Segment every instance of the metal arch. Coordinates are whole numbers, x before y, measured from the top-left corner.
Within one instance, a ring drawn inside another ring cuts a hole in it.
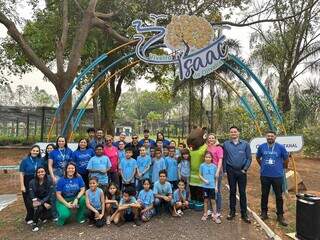
[[[69,113],[67,118],[64,124],[64,126],[61,132],[61,136],[65,136],[67,128],[70,123],[72,117],[74,113],[84,97],[94,84],[108,71],[115,66],[116,66],[121,62],[124,60],[128,59],[131,57],[135,56],[135,51],[123,56],[108,66],[99,73],[86,87],[82,92],[80,95]],[[158,45],[151,46],[150,49],[160,48],[166,46],[163,44],[156,44]]]
[[[78,124],[80,121],[86,110],[86,108],[93,97],[97,94],[98,94],[100,89],[108,83],[110,82],[110,80],[118,74],[126,69],[131,67],[139,63],[142,60],[137,60],[133,62],[128,64],[111,75],[106,78],[95,90],[92,94],[90,98],[88,99],[83,107],[78,114],[76,120],[77,124],[74,124],[74,126],[68,141],[70,141],[72,137],[74,132],[78,126]]]
[[[273,124],[270,116],[263,103],[258,95],[254,90],[250,84],[243,78],[239,72],[227,63],[224,61],[223,61],[225,66],[235,74],[239,79],[239,80],[243,82],[252,94],[258,103],[267,121],[268,125],[270,129],[275,130],[275,128]]]
[[[60,112],[63,105],[69,96],[71,94],[74,87],[79,84],[79,83],[83,78],[85,76],[94,68],[102,62],[110,55],[115,52],[124,47],[132,44],[138,42],[138,40],[133,40],[129,42],[128,42],[117,47],[113,49],[108,52],[103,54],[98,57],[92,62],[91,62],[89,66],[83,70],[68,89],[64,95],[58,107],[55,112],[49,131],[47,135],[47,140],[49,143],[50,139],[52,130],[57,120],[57,117]]]
[[[243,61],[234,55],[230,54],[230,58],[239,66],[246,71],[248,75],[252,77],[252,79],[256,82],[267,98],[271,105],[273,109],[276,114],[278,121],[283,124],[283,118],[279,110],[278,106],[277,106],[269,92],[262,83],[261,81],[252,71]]]

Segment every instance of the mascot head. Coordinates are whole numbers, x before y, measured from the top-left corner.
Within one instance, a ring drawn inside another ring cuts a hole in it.
[[[206,133],[206,129],[204,128],[194,127],[191,131],[187,139],[187,144],[192,150],[196,150],[200,148],[205,143],[207,135]]]

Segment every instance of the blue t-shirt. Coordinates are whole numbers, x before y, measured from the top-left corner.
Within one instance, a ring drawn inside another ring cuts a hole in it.
[[[186,177],[190,177],[190,161],[188,160],[180,160],[182,161],[178,164],[178,168],[179,170],[180,176]]]
[[[152,139],[148,139],[149,141],[149,146],[151,147],[155,147],[156,146],[156,142]],[[144,139],[142,139],[137,143],[141,146],[145,145],[144,144]]]
[[[178,161],[174,158],[168,156],[168,157],[165,158],[166,167],[167,171],[167,180],[170,181],[177,181],[178,179]]]
[[[163,184],[160,183],[160,181],[158,181],[154,183],[153,192],[155,194],[163,195],[164,196],[168,196],[168,194],[172,194],[172,189],[171,184],[167,181]]]
[[[88,148],[83,150],[79,149],[73,152],[73,160],[76,164],[77,168],[77,171],[81,174],[83,174],[87,172],[87,166],[89,161],[91,157],[95,156],[95,153],[92,148]]]
[[[81,188],[85,187],[84,182],[81,176],[77,176],[79,177],[69,178],[63,177],[58,180],[56,188],[56,191],[61,193],[64,198],[72,198],[76,197],[78,193],[79,193]]]
[[[119,165],[120,167],[121,162],[126,159],[125,152],[124,148],[123,150],[118,150]]]
[[[125,159],[125,160],[121,162],[120,168],[122,172],[123,182],[124,183],[128,182],[130,179],[130,183],[134,183],[135,180],[134,177],[137,166],[137,163],[135,159],[131,158],[129,159]]]
[[[112,145],[118,148],[119,146],[119,142],[121,141],[116,141],[112,143]],[[124,142],[125,145],[128,143]]]
[[[91,171],[97,170],[105,171],[110,168],[111,168],[111,164],[110,160],[107,156],[103,155],[101,156],[95,156],[90,159],[87,166],[87,170],[93,170]],[[98,178],[99,184],[103,185],[107,185],[108,183],[108,177],[107,173],[99,173],[91,172],[90,175],[90,176],[94,176]]]
[[[55,149],[49,153],[49,159],[52,159],[53,161],[53,165],[54,173],[56,176],[63,177],[64,170],[67,163],[72,160],[73,153],[71,149],[67,147],[68,148],[60,149]]]
[[[121,205],[136,203],[137,202],[135,197],[134,196],[130,196],[129,200],[127,203],[122,197],[119,203]],[[127,213],[131,213],[132,209],[131,211],[131,208],[129,208],[125,210]]]
[[[284,166],[283,168],[284,161],[288,159],[288,153],[283,145],[276,143],[271,147],[269,147],[267,143],[266,143],[259,145],[256,157],[261,158],[261,166],[260,170],[261,176],[270,177],[283,177],[284,173]]]
[[[105,139],[103,139],[97,140],[99,139],[94,139],[89,142],[89,147],[93,149],[94,151],[95,149],[95,147],[99,144],[105,145]]]
[[[202,177],[208,181],[210,182],[207,184],[203,182],[202,186],[203,188],[214,189],[215,187],[215,176],[217,169],[216,165],[212,163],[208,164],[206,163],[202,163],[200,166],[200,167],[199,171]]]
[[[87,192],[90,204],[97,210],[101,210],[102,209],[101,194],[102,193],[103,193],[102,189],[101,188],[97,188],[96,191],[92,191],[91,189],[88,189]]]
[[[38,167],[42,166],[42,167],[44,166],[44,162],[42,158],[36,157],[27,156],[22,160],[20,164],[19,171],[23,173],[24,175],[31,176],[35,176],[36,171]]]
[[[140,173],[146,172],[141,176],[140,180],[141,179],[145,179],[150,178],[150,171],[151,161],[151,157],[148,155],[147,155],[143,157],[142,156],[138,156],[137,159],[137,166]],[[145,172],[145,171],[148,167],[149,169],[149,170]]]
[[[159,180],[159,174],[160,170],[166,169],[165,160],[162,158],[159,159],[155,158],[154,157],[152,168],[152,182],[154,183]]]
[[[174,203],[179,202],[185,201],[189,200],[187,198],[187,192],[186,190],[182,191],[182,192],[178,189],[176,189],[173,194],[173,201]],[[182,196],[183,199],[180,199],[182,198],[180,197]],[[180,196],[180,194],[181,192],[181,196]]]
[[[138,200],[145,206],[143,207],[148,207],[152,205],[153,205],[154,201],[154,194],[152,190],[146,191],[144,189],[140,191],[138,196]]]

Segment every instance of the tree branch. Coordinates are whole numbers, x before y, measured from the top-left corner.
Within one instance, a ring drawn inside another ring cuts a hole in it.
[[[40,70],[48,79],[54,83],[56,82],[57,78],[55,74],[51,71],[39,57],[32,49],[22,35],[18,30],[13,22],[6,17],[3,13],[4,12],[0,12],[0,23],[2,23],[7,29],[8,33],[18,44],[27,58],[29,62]]]
[[[92,25],[102,30],[106,35],[110,36],[114,39],[121,43],[126,43],[130,41],[131,40],[121,35],[112,28],[111,25],[104,21],[96,17],[93,20]]]
[[[84,13],[84,10],[83,9],[77,0],[74,0],[75,3],[78,8],[81,12],[82,13]]]
[[[117,86],[116,87],[115,98],[115,102],[118,102],[121,95],[122,89],[122,84],[125,78],[125,74],[123,74],[123,76],[122,74],[118,80]]]
[[[118,14],[118,12],[114,12],[108,13],[109,14],[99,12],[95,12],[94,15],[96,17],[102,19],[110,20],[110,19]]]

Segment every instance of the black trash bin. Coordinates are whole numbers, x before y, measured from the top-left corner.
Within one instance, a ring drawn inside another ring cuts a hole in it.
[[[307,194],[297,194],[296,218],[296,237],[301,240],[320,240],[320,197],[318,196]]]

